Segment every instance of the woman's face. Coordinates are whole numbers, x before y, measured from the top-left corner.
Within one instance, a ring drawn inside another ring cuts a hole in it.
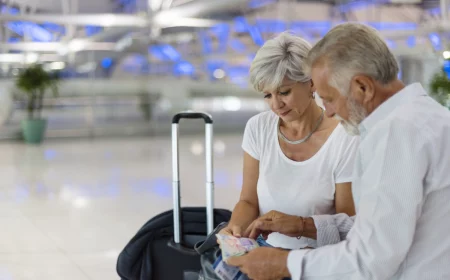
[[[276,92],[264,92],[264,97],[273,112],[277,114],[282,120],[288,122],[296,120],[301,116],[302,116],[312,101],[312,95],[314,91],[312,81],[304,82],[296,82],[288,79],[284,79],[282,84]]]

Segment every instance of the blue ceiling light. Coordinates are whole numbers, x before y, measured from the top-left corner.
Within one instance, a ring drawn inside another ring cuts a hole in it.
[[[173,74],[177,76],[185,75],[190,76],[194,75],[195,73],[195,68],[190,62],[184,61],[180,61],[174,65]]]
[[[450,60],[445,60],[443,64],[442,70],[447,74],[447,78],[449,78],[450,80]]]
[[[252,0],[248,3],[248,7],[254,9],[266,6],[266,5],[273,4],[277,2],[277,0]]]
[[[45,23],[40,24],[40,26],[51,32],[60,33],[58,34],[65,35],[66,31],[65,27],[63,25],[59,25],[54,23],[49,22],[45,22]]]
[[[239,66],[231,66],[227,67],[227,75],[229,79],[232,83],[240,86],[244,88],[248,86],[248,77],[249,69],[250,67],[245,65],[241,65]]]
[[[225,52],[227,48],[227,44],[230,33],[230,28],[229,24],[225,23],[220,23],[210,28],[210,32],[211,32],[217,37],[219,45],[218,50],[220,52]]]
[[[287,28],[287,23],[281,20],[271,19],[256,19],[255,24],[262,33],[263,33],[275,34],[283,32],[288,29]]]
[[[212,53],[212,40],[206,32],[203,31],[198,33],[200,44],[201,42],[203,54],[208,54]]]
[[[249,33],[253,41],[257,46],[261,46],[264,44],[264,40],[258,26],[254,25],[250,25],[245,17],[236,17],[234,21],[234,28],[235,32],[240,33]]]
[[[442,50],[442,44],[441,39],[439,35],[440,34],[434,33],[430,33],[429,36],[429,38],[434,49],[438,51],[441,50]]]
[[[113,59],[109,57],[106,57],[101,60],[101,64],[102,68],[107,69],[108,69],[112,66],[113,62]]]
[[[8,22],[5,24],[7,28],[19,35],[23,37],[25,34],[25,32],[30,35],[31,39],[36,42],[49,42],[53,40],[53,34],[49,31],[42,27],[34,23],[23,21],[16,21],[12,22]],[[19,9],[5,6],[2,6],[0,12],[3,14],[7,14],[16,15],[20,13]]]
[[[387,46],[389,47],[387,48],[394,49],[397,47],[396,43],[392,40],[391,39],[387,39],[386,42]]]
[[[257,46],[261,46],[264,44],[264,40],[261,33],[256,25],[252,26],[249,26],[248,30],[249,34],[253,40],[254,42]]]
[[[442,66],[441,70],[446,74],[448,79],[450,79],[450,60],[446,59],[445,59]]]
[[[245,65],[240,65],[238,66],[231,66],[227,67],[227,72],[229,77],[245,76],[249,76],[248,75],[250,68],[249,66]]]
[[[163,53],[162,52],[159,45],[153,45],[149,47],[149,52],[152,56],[161,61],[166,61],[167,59]]]
[[[329,20],[325,21],[296,21],[291,24],[295,25],[296,27],[309,28],[315,28],[319,29],[324,28],[330,28],[331,26],[331,21],[327,21]]]
[[[136,2],[136,0],[117,0],[119,4],[126,5],[132,4]]]
[[[170,45],[153,45],[149,47],[149,53],[156,58],[162,61],[178,61],[182,58],[180,54],[175,48]]]
[[[116,0],[116,1],[122,9],[120,10],[123,12],[134,13],[136,12],[137,4],[137,0]]]
[[[206,67],[207,71],[212,72],[217,69],[223,69],[226,64],[227,63],[223,60],[208,60],[206,63]]]
[[[336,7],[338,8],[340,12],[345,13],[351,11],[357,10],[364,9],[372,5],[373,4],[361,1],[353,1],[355,2],[350,2],[345,4],[339,5]]]
[[[244,33],[248,31],[248,25],[247,21],[245,17],[239,16],[234,19],[234,31],[237,33]]]
[[[262,46],[264,44],[264,40],[261,32],[256,24],[254,25],[250,25],[245,17],[239,16],[241,17],[237,17],[234,19],[233,30],[237,33],[248,33],[252,39],[254,43],[258,46]]]
[[[52,33],[36,24],[29,22],[25,22],[18,21],[14,22],[10,22],[6,23],[6,27],[12,31],[20,36],[25,36],[26,31],[31,37],[32,41],[39,42],[51,42],[53,39],[53,35]]]
[[[450,73],[450,60],[445,60],[443,64],[443,68],[442,68],[444,72],[449,73]]]
[[[435,7],[437,8],[428,9],[427,12],[431,15],[435,16],[439,16],[441,15],[441,11],[440,7]],[[450,12],[450,7],[449,10]]]
[[[225,23],[220,23],[211,27],[209,31],[216,35],[222,34],[225,33],[225,34],[229,33],[230,29],[230,28],[229,24]]]
[[[16,8],[12,7],[9,7],[5,5],[1,7],[1,13],[3,14],[18,15],[20,12],[20,10]]]
[[[391,22],[366,22],[366,24],[367,24],[378,30],[416,30],[418,26],[417,27],[417,23],[411,22],[395,22],[397,23]]]
[[[175,61],[179,61],[181,59],[181,55],[180,54],[173,46],[167,44],[163,45],[159,45],[161,53],[165,56],[167,60]]]
[[[412,47],[411,48],[416,46],[416,37],[414,36],[410,36],[409,38],[408,36],[407,43],[408,47]]]
[[[229,41],[229,45],[233,50],[238,52],[243,53],[247,51],[247,48],[244,43],[237,39],[233,39]]]
[[[435,16],[439,16],[441,13],[441,11],[439,7],[437,7],[435,8],[429,9],[428,11],[431,15]]]
[[[11,37],[9,38],[8,39],[8,43],[16,43],[21,41],[21,39],[17,37]]]
[[[311,35],[311,34],[308,33],[307,29],[303,23],[301,22],[292,22],[289,28],[289,30],[290,30],[295,34],[302,37],[304,39],[310,41],[313,39]]]
[[[357,1],[353,1],[343,4],[335,6],[338,8],[340,12],[344,13],[357,10],[365,9],[371,6],[373,6],[382,4],[390,2],[390,0],[369,0],[371,1],[363,0],[355,0]]]
[[[88,25],[86,26],[85,27],[85,33],[87,37],[90,37],[101,32],[103,29],[104,28],[100,26]]]
[[[26,28],[28,28],[29,31],[31,35],[33,41],[44,42],[49,42],[53,41],[53,34],[44,28],[36,24],[28,22]]]

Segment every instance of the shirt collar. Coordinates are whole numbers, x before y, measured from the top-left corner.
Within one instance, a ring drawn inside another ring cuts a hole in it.
[[[414,83],[407,86],[400,91],[395,94],[380,105],[367,117],[363,120],[359,126],[360,133],[364,137],[366,133],[380,121],[386,117],[389,114],[397,107],[410,101],[419,96],[424,96],[428,95],[420,83]]]

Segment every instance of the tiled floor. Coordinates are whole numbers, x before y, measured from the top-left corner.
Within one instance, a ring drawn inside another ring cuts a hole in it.
[[[161,212],[171,208],[171,143],[169,138],[141,138],[137,139],[47,141],[41,146],[29,146],[19,143],[0,143],[0,226],[0,280],[102,280],[119,279],[115,271],[116,260],[119,252],[134,234],[148,219]],[[242,179],[241,136],[237,135],[215,136],[215,195],[216,207],[231,209],[238,198]],[[180,144],[181,185],[183,198],[182,205],[205,205],[203,135],[184,137]]]

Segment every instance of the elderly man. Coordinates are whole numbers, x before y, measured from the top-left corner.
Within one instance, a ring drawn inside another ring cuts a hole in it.
[[[340,119],[349,132],[362,136],[356,162],[353,189],[357,212],[356,219],[344,216],[320,216],[309,218],[294,217],[278,213],[273,213],[254,222],[250,229],[252,236],[277,231],[294,236],[317,231],[317,239],[323,232],[327,236],[336,236],[344,241],[312,250],[308,249],[289,251],[271,248],[259,248],[244,256],[230,259],[229,264],[240,267],[250,278],[259,280],[291,277],[295,280],[302,279],[406,279],[450,279],[450,112],[430,98],[420,84],[405,85],[397,79],[398,66],[393,55],[374,29],[358,23],[347,23],[334,27],[311,51],[308,58],[311,74],[328,115]],[[313,219],[313,224],[309,229],[302,227]]]

